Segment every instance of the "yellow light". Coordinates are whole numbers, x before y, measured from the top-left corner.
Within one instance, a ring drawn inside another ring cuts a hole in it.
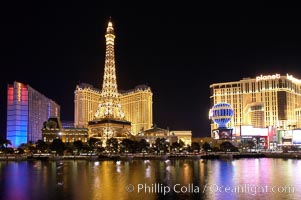
[[[18,94],[17,92],[18,97],[18,101],[21,101],[21,83],[18,83]]]

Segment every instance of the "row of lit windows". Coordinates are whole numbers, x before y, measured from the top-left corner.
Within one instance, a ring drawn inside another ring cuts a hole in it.
[[[280,80],[279,81],[279,85],[274,83],[276,82],[274,81],[272,81],[272,87],[270,87],[270,85],[268,81],[265,81],[257,82],[257,85],[255,82],[245,83],[244,84],[244,88],[240,88],[222,87],[224,85],[222,85],[219,87],[213,87],[216,92],[213,94],[236,94],[241,92],[239,91],[243,91],[246,93],[251,93],[260,92],[266,90],[272,89],[273,90],[277,88],[280,89],[287,89],[291,91],[295,92],[298,94],[300,94],[301,89],[300,88],[301,86],[294,84],[290,81],[284,80],[284,82]],[[251,91],[250,88],[250,83],[251,85]]]
[[[61,134],[64,135],[69,136],[76,135],[88,135],[88,133],[76,133],[78,132],[68,133],[65,132]],[[58,133],[56,132],[43,132],[43,134],[48,135],[58,135]]]
[[[264,89],[269,89],[284,88],[289,89],[298,93],[300,92],[300,86],[286,79],[280,79],[278,80],[268,80],[256,82],[254,82],[255,80],[251,82],[244,83],[244,91],[248,93],[251,92],[249,91],[255,92],[256,90],[256,89],[260,91]],[[250,89],[250,84],[251,86],[251,90]]]
[[[70,138],[66,137],[68,138],[64,138],[66,143],[71,142],[80,141],[87,142],[87,138],[83,138],[83,141],[82,138],[76,138],[72,137],[74,138]],[[55,139],[61,139],[59,137],[53,138],[51,138],[47,141],[47,137],[45,137],[43,138],[44,142],[54,142],[52,141]]]

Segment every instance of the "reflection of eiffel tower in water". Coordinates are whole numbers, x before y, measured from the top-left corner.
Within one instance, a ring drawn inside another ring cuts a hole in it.
[[[64,163],[61,161],[57,161],[56,164],[56,177],[57,181],[56,179],[57,186],[63,186],[64,182],[63,177],[63,171]]]
[[[131,122],[124,120],[124,114],[121,107],[117,85],[115,66],[114,47],[114,42],[115,36],[112,22],[109,21],[105,36],[106,40],[106,47],[105,64],[102,88],[100,102],[97,110],[95,114],[95,119],[89,122],[90,137],[96,137],[100,138],[104,141],[112,137],[119,139],[128,138],[131,134]]]

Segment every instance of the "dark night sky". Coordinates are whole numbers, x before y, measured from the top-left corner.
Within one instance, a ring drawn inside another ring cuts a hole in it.
[[[153,90],[153,103],[154,123],[163,128],[168,127],[173,130],[192,130],[194,136],[209,136],[209,127],[208,112],[210,107],[209,98],[209,84],[219,82],[236,81],[246,77],[254,77],[261,74],[289,73],[301,79],[301,50],[300,9],[293,5],[289,8],[284,5],[270,5],[245,3],[236,4],[227,2],[222,4],[215,2],[211,5],[200,2],[198,6],[182,0],[180,4],[172,3],[167,5],[143,2],[139,5],[131,5],[118,2],[108,3],[81,1],[60,2],[52,1],[33,2],[29,1],[14,1],[3,5],[0,13],[1,31],[0,46],[1,50],[0,61],[1,70],[0,85],[0,109],[1,133],[6,131],[6,105],[7,85],[15,80],[28,84],[46,96],[58,102],[61,106],[61,120],[73,120],[74,90],[77,83],[86,82],[100,88],[104,69],[105,42],[104,33],[110,15],[115,26],[115,52],[118,88],[125,90],[131,89],[140,84],[148,84]]]

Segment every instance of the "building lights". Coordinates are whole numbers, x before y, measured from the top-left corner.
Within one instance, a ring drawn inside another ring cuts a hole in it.
[[[210,97],[213,103],[224,102],[230,103],[234,109],[234,119],[229,123],[229,127],[242,126],[246,125],[264,128],[272,126],[277,127],[281,123],[282,128],[286,130],[289,125],[293,125],[297,128],[301,128],[301,121],[298,113],[301,109],[301,80],[294,77],[288,74],[285,76],[276,73],[272,75],[261,75],[254,78],[243,79],[239,81],[229,83],[217,83],[210,85],[212,93]],[[212,122],[211,127],[212,131],[216,127]],[[227,90],[223,89],[227,87]]]
[[[263,80],[268,80],[279,79],[280,78],[280,74],[276,73],[275,75],[263,75],[265,76],[261,75],[256,77],[256,82]]]
[[[287,79],[290,80],[295,83],[300,84],[301,84],[301,79],[296,79],[298,78],[293,77],[293,75],[291,75],[287,74]]]

